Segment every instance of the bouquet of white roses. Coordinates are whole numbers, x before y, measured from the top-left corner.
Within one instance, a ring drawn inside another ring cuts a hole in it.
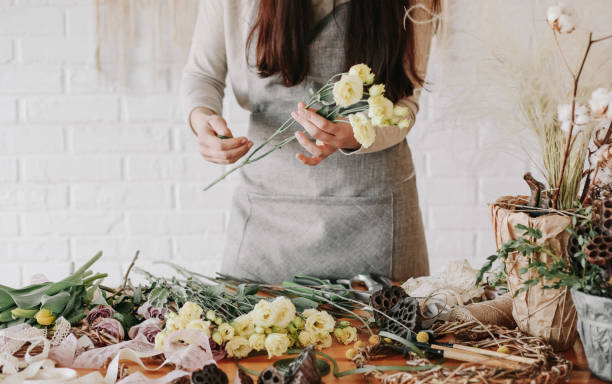
[[[375,77],[370,68],[364,64],[358,64],[351,67],[348,72],[333,76],[325,85],[311,95],[306,104],[306,108],[318,107],[317,113],[332,122],[349,121],[353,129],[354,137],[362,146],[366,148],[372,145],[375,139],[376,133],[374,126],[382,126],[391,129],[404,129],[410,127],[409,108],[400,106],[394,106],[393,102],[384,96],[385,90],[384,84],[374,84]],[[269,137],[257,147],[250,152],[243,161],[209,184],[204,190],[209,189],[232,173],[246,165],[261,159],[296,139],[294,134],[275,143],[272,142],[288,130],[296,122],[293,118],[289,118]]]
[[[357,330],[345,321],[338,322],[327,312],[313,309],[307,310],[300,316],[291,300],[285,297],[278,297],[271,301],[263,299],[257,303],[251,312],[236,318],[230,322],[225,322],[211,310],[205,314],[200,306],[191,302],[186,302],[177,313],[170,312],[167,316],[165,327],[155,338],[156,349],[163,350],[165,340],[171,333],[184,329],[193,329],[202,331],[217,344],[223,347],[229,357],[244,358],[254,351],[266,351],[269,357],[284,355],[290,347],[314,345],[318,349],[323,349],[332,346],[332,332],[340,343],[347,344],[357,341]]]

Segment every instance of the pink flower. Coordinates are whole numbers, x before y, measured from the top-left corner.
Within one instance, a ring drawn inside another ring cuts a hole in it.
[[[102,318],[111,318],[115,312],[113,308],[109,306],[105,305],[99,305],[94,308],[90,310],[86,318],[87,323],[91,326],[95,323],[97,319]]]
[[[164,321],[165,319],[166,308],[162,308],[154,307],[149,303],[145,303],[138,308],[137,313],[144,318],[148,320],[149,319],[156,318]]]
[[[125,336],[123,327],[119,321],[113,318],[109,318],[99,317],[90,328],[97,330],[102,331],[115,338],[118,340],[123,340]]]
[[[157,318],[150,318],[139,324],[131,327],[127,335],[132,339],[134,339],[141,335],[150,343],[153,344],[155,343],[155,336],[161,331],[163,326],[161,320]]]

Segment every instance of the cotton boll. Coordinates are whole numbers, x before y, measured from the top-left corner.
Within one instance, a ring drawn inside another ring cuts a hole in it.
[[[547,13],[547,19],[548,23],[552,25],[558,20],[562,13],[562,9],[561,6],[557,5],[553,5],[548,8]]]
[[[601,117],[608,112],[610,101],[611,103],[612,92],[610,92],[604,88],[599,88],[593,92],[589,101],[589,105],[594,117]]]
[[[570,33],[574,31],[575,27],[575,23],[573,19],[570,15],[564,14],[563,14],[559,17],[558,21],[559,31],[562,33]]]
[[[586,125],[587,124],[591,121],[589,110],[586,105],[581,104],[577,104],[575,107],[575,116],[574,120],[577,125],[582,126]],[[580,127],[581,130],[584,127]]]
[[[569,104],[560,104],[557,109],[558,115],[558,120],[561,122],[569,122],[571,119],[571,105]]]

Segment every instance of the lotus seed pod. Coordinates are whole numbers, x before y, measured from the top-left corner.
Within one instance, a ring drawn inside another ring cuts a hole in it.
[[[402,299],[408,296],[404,289],[398,286],[388,286],[374,293],[370,298],[370,302],[371,306],[375,309],[374,314],[376,320],[380,320],[384,318],[378,311],[382,312],[386,314]]]
[[[192,373],[191,378],[191,383],[196,384],[228,384],[228,376],[214,363],[205,365],[201,370]]]
[[[419,306],[417,300],[412,297],[406,296],[397,303],[388,313],[388,315],[391,319],[386,318],[382,319],[381,330],[389,332],[403,338],[409,338],[411,332],[417,329],[418,325]]]

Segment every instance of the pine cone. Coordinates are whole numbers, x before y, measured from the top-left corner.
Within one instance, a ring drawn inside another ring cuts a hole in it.
[[[379,290],[372,294],[370,298],[370,302],[371,306],[375,309],[374,314],[376,320],[380,320],[384,318],[378,311],[388,314],[389,312],[399,301],[408,296],[404,289],[398,286],[388,286]]]

